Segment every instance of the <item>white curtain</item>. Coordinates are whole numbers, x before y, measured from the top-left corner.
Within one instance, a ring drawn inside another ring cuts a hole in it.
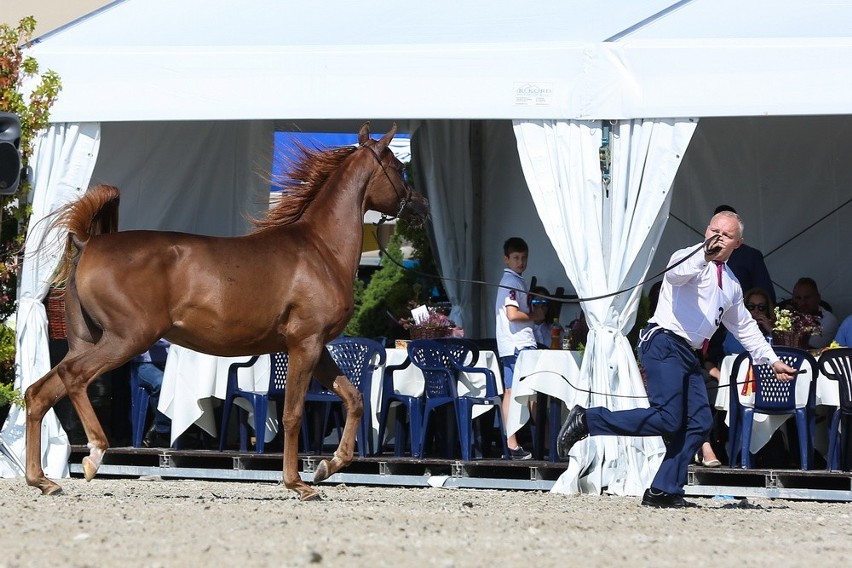
[[[49,282],[58,264],[61,251],[58,235],[45,235],[48,223],[45,218],[62,206],[81,196],[87,189],[100,146],[100,125],[96,123],[54,124],[38,138],[32,160],[33,208],[28,234],[18,293],[18,309],[16,317],[16,387],[23,391],[51,369],[48,347],[47,318],[43,301],[48,292]],[[57,478],[68,476],[69,441],[54,412],[50,410],[45,416],[42,427],[42,465],[47,476]],[[25,451],[25,412],[22,408],[13,406],[0,435],[10,451],[23,462]],[[23,474],[19,467],[4,455],[0,462],[0,476],[15,477]]]
[[[476,266],[474,226],[474,201],[470,152],[470,121],[433,120],[422,123],[417,129],[412,139],[412,156],[416,178],[414,187],[423,189],[430,201],[431,222],[434,233],[434,245],[441,275],[449,278],[469,280],[473,278]],[[452,305],[451,319],[470,333],[478,323],[473,304],[474,284],[445,280],[443,284]]]
[[[572,121],[514,121],[514,128],[523,171],[537,211],[572,284],[581,298],[601,295],[631,287],[645,278],[667,219],[672,182],[698,121],[691,119],[642,119],[607,123],[611,130],[611,181],[608,188],[603,188],[600,158],[603,126],[600,122]],[[623,294],[582,304],[590,330],[581,369],[582,382],[589,385],[588,406],[605,406],[614,410],[648,406],[634,353],[625,335],[633,325],[642,289],[636,288]],[[613,494],[638,495],[649,486],[665,452],[661,438],[600,436],[587,439],[573,448],[569,466],[552,490],[567,493],[600,493],[605,487]]]

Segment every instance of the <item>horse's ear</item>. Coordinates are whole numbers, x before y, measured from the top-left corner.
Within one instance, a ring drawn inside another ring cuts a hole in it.
[[[391,130],[380,139],[377,144],[376,151],[378,155],[381,155],[388,146],[389,146],[395,135],[397,130],[397,124],[394,122],[392,125]]]
[[[358,144],[363,145],[370,140],[370,131],[369,127],[370,123],[368,120],[367,122],[363,123],[359,131],[358,140]]]

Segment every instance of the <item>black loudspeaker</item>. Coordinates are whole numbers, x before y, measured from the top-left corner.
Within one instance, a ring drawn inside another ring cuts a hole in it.
[[[18,115],[11,113],[0,112],[0,195],[11,195],[15,193],[20,182],[21,166],[21,159],[19,151],[21,140],[21,127]]]

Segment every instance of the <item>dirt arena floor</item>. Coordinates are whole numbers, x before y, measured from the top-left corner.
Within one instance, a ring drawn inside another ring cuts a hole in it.
[[[45,498],[18,479],[0,479],[0,498],[4,513],[0,526],[0,567],[91,566],[185,567],[200,566],[456,567],[477,566],[580,566],[803,566],[817,562],[822,566],[840,566],[852,555],[852,504],[791,501],[692,499],[700,507],[686,510],[650,510],[639,505],[637,498],[602,496],[569,496],[527,491],[399,488],[332,485],[322,487],[323,501],[304,503],[277,484],[176,480],[97,478],[90,483],[75,478],[63,480],[64,494]]]

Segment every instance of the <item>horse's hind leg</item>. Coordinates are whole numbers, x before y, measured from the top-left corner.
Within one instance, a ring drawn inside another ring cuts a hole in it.
[[[315,372],[315,376],[326,388],[330,388],[342,399],[346,414],[344,429],[337,449],[334,454],[332,460],[322,460],[316,470],[314,477],[314,483],[321,482],[350,464],[353,458],[355,446],[356,433],[363,414],[363,403],[361,394],[341,372],[327,351],[323,349],[319,363]]]
[[[44,495],[60,494],[62,490],[60,486],[46,477],[42,467],[41,453],[42,423],[44,416],[51,407],[66,394],[65,388],[54,368],[27,389],[25,395],[26,417],[26,480],[28,485],[39,488]]]
[[[88,396],[87,387],[95,377],[115,368],[129,357],[121,358],[108,357],[102,354],[107,350],[116,351],[115,347],[107,347],[103,341],[88,351],[75,357],[64,360],[55,368],[80,419],[87,437],[90,454],[82,459],[85,480],[90,481],[97,473],[109,444]]]

